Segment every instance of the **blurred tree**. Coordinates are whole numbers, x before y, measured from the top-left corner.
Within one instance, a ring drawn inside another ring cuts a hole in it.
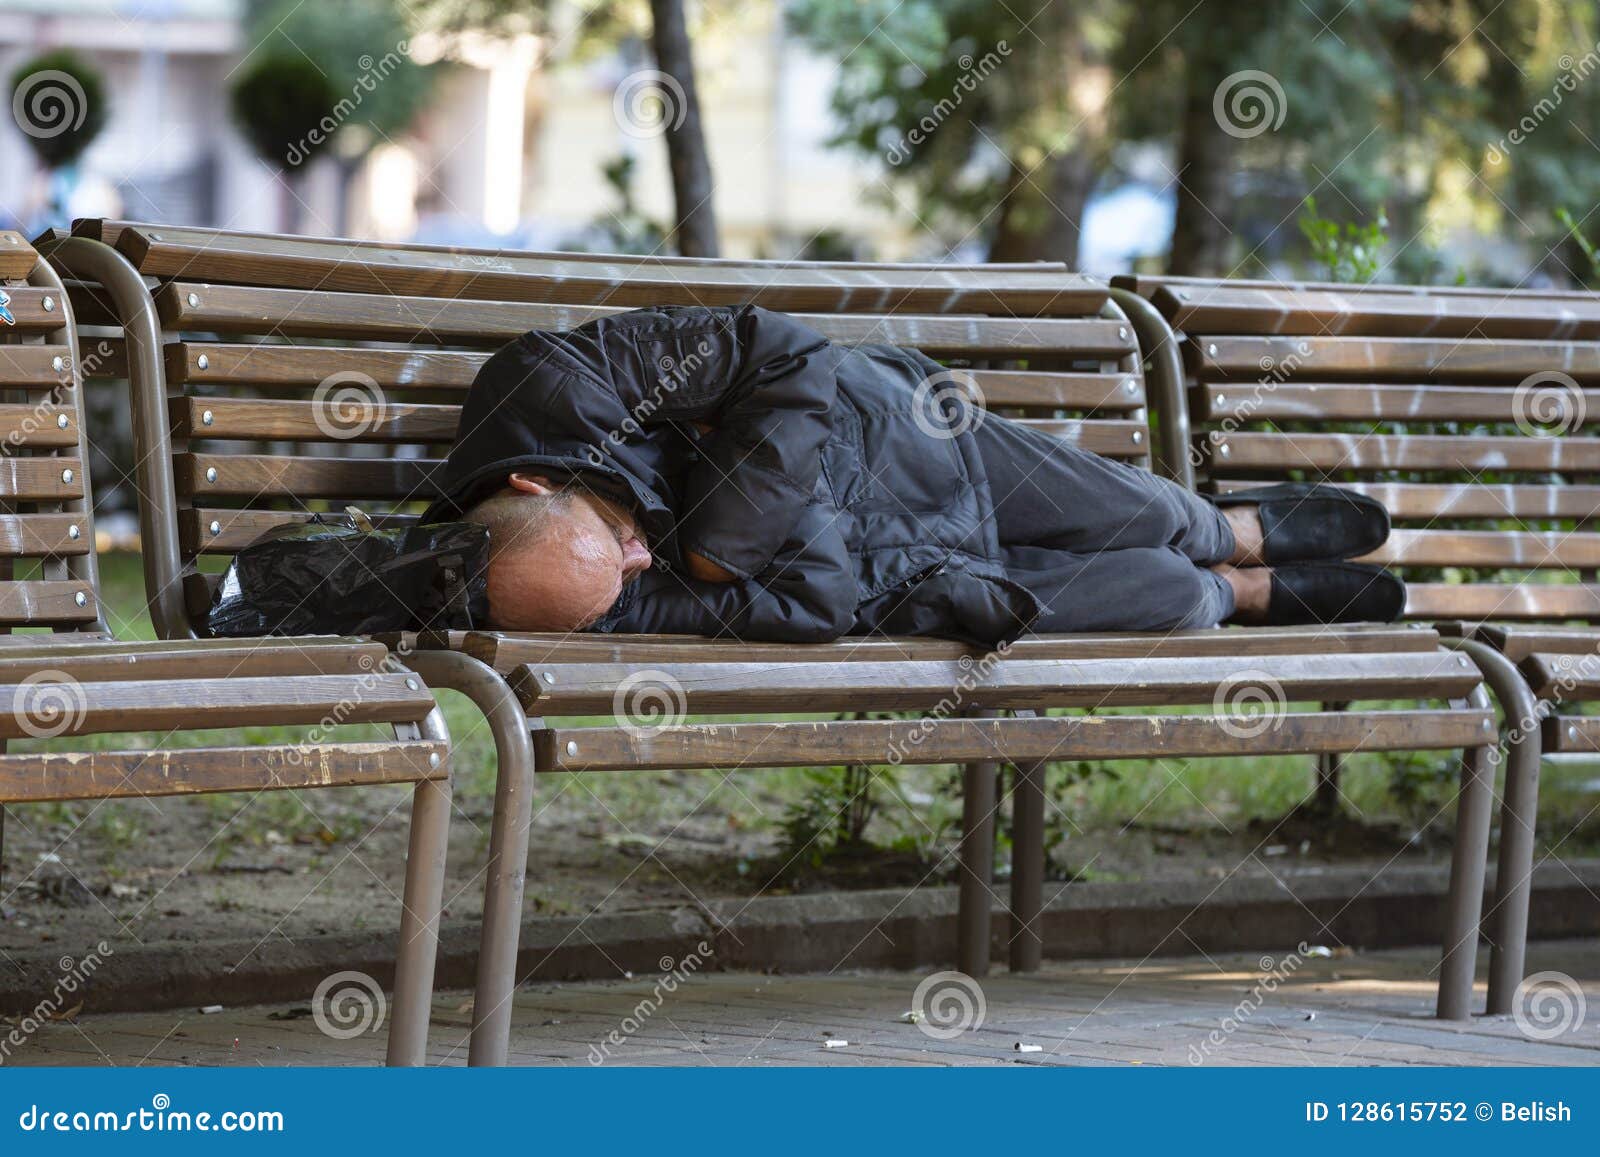
[[[843,127],[835,141],[880,158],[915,192],[918,220],[957,236],[984,235],[993,260],[1078,259],[1079,223],[1096,180],[1110,162],[1107,100],[1113,84],[1106,54],[1114,43],[1122,0],[1020,0],[998,5],[989,0],[798,0],[789,10],[790,26],[822,56],[841,61],[831,104]]]
[[[302,217],[299,188],[304,166],[322,152],[329,140],[320,133],[320,126],[336,98],[326,75],[305,57],[266,53],[253,58],[235,77],[230,94],[230,108],[236,124],[259,157],[269,165],[283,165],[284,171],[279,187],[280,228],[294,232]]]
[[[295,107],[300,131],[286,142],[276,156],[263,152],[263,158],[297,171],[310,157],[298,158],[289,150],[311,147],[313,154],[327,151],[337,164],[340,178],[338,216],[330,231],[345,234],[350,185],[371,150],[409,127],[431,92],[432,70],[416,64],[411,55],[407,18],[402,0],[248,0],[247,21],[252,57],[298,59],[318,75],[320,82],[313,82],[300,70],[309,92],[271,96],[286,111]],[[311,95],[323,102],[313,118],[304,119],[312,109]]]
[[[100,73],[71,50],[54,50],[26,60],[11,76],[11,105],[16,123],[33,152],[50,176],[46,224],[65,224],[69,213],[68,205],[76,182],[75,164],[104,128],[107,117],[107,103]]]
[[[550,63],[602,49],[630,57],[632,44],[649,39],[657,69],[666,79],[652,79],[646,71],[634,72],[623,81],[618,95],[632,105],[649,105],[666,144],[674,194],[675,212],[671,238],[679,253],[688,256],[717,256],[719,245],[713,199],[714,187],[702,119],[684,0],[490,0],[419,0],[418,10],[425,25],[444,32],[487,31],[496,34],[538,34],[547,36],[557,54]],[[631,136],[651,135],[635,125]],[[620,221],[617,228],[627,234],[630,224]]]
[[[662,111],[676,206],[674,236],[678,251],[685,256],[715,257],[720,253],[713,202],[713,181],[701,118],[696,76],[682,0],[650,0],[652,42],[658,70],[676,82],[676,89],[669,92],[672,99]]]
[[[1216,0],[1147,0],[1128,26],[1113,56],[1120,78],[1113,103],[1118,139],[1170,143],[1175,156],[1178,208],[1170,271],[1207,274],[1254,272],[1306,194],[1326,194],[1341,216],[1372,217],[1386,206],[1396,242],[1385,275],[1424,280],[1447,274],[1436,248],[1447,232],[1466,229],[1508,231],[1541,246],[1558,237],[1546,208],[1555,199],[1577,199],[1600,178],[1600,157],[1582,129],[1600,112],[1600,86],[1570,82],[1598,70],[1595,7],[1570,0],[1374,0],[1355,6],[1336,0],[1264,0],[1248,7]],[[1530,116],[1539,127],[1508,148],[1510,133]]]

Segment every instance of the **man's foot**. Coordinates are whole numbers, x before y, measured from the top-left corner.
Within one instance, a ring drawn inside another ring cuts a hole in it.
[[[1278,566],[1266,570],[1270,577],[1270,593],[1264,618],[1255,621],[1276,626],[1330,623],[1393,622],[1404,612],[1406,594],[1403,582],[1381,567],[1347,562],[1322,562]]]
[[[1289,483],[1243,491],[1213,498],[1233,527],[1239,548],[1231,561],[1269,565],[1347,559],[1367,555],[1387,541],[1391,519],[1382,504],[1367,496],[1334,486],[1305,483]],[[1239,515],[1241,508],[1250,510],[1256,518]]]

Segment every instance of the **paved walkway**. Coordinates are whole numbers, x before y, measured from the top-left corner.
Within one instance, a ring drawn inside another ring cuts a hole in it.
[[[685,971],[620,981],[537,986],[518,992],[511,1058],[517,1065],[736,1065],[1259,1064],[1600,1065],[1600,942],[1539,942],[1530,949],[1530,970],[1583,978],[1581,986],[1540,988],[1522,1024],[1509,1015],[1452,1025],[1431,1019],[1433,950],[1407,950],[1344,956],[1261,954],[1134,962],[1055,963],[1033,976],[1010,976],[1001,969],[974,988],[948,976],[928,977],[903,973],[767,976]],[[7,1063],[29,1065],[335,1065],[380,1063],[384,1052],[381,1032],[337,1040],[321,1031],[308,1005],[233,1008],[207,1016],[195,1010],[90,1016],[40,1027]],[[429,1063],[464,1064],[471,994],[443,993],[437,999]]]

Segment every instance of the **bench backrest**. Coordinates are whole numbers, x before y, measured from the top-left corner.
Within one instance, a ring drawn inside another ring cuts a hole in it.
[[[1334,482],[1376,496],[1390,508],[1397,528],[1389,543],[1369,560],[1395,567],[1409,580],[1408,618],[1464,620],[1600,618],[1600,534],[1593,533],[1600,503],[1600,299],[1595,293],[1457,287],[1361,286],[1141,278],[1118,283],[1147,297],[1174,331],[1185,369],[1197,485],[1221,493],[1285,477]]]
[[[904,344],[973,371],[959,378],[993,410],[1016,411],[1093,450],[1144,465],[1150,460],[1144,389],[1130,325],[1108,299],[1108,286],[1052,266],[861,266],[817,263],[689,262],[677,259],[548,255],[371,244],[114,223],[99,229],[150,285],[160,318],[178,558],[191,623],[209,603],[212,578],[200,566],[245,546],[268,528],[351,503],[399,519],[411,517],[432,494],[457,423],[460,398],[491,351],[530,328],[570,328],[600,316],[648,304],[753,304],[796,314],[833,340]],[[164,389],[134,380],[136,394]]]
[[[0,629],[47,627],[59,630],[102,630],[89,491],[87,444],[82,423],[80,362],[74,325],[61,282],[20,234],[0,231],[0,409]]]

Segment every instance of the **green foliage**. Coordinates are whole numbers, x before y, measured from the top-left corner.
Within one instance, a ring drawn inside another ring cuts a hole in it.
[[[818,868],[830,857],[842,851],[857,850],[867,846],[867,826],[880,809],[881,802],[877,782],[878,772],[867,766],[853,765],[841,768],[807,770],[807,789],[786,807],[780,826],[783,839],[780,858]]]
[[[1322,267],[1328,281],[1362,283],[1371,282],[1379,270],[1382,250],[1387,243],[1388,219],[1381,209],[1375,219],[1364,224],[1348,222],[1342,225],[1320,215],[1315,197],[1306,197],[1298,223],[1300,231],[1310,244],[1313,260]]]
[[[75,52],[63,49],[47,52],[26,61],[11,76],[12,105],[27,142],[44,166],[54,170],[71,164],[85,152],[105,126],[108,110],[101,74]]]
[[[591,223],[589,237],[569,243],[564,247],[578,251],[593,249],[603,252],[638,254],[660,253],[665,245],[667,229],[665,225],[648,217],[638,206],[634,191],[635,158],[628,154],[620,154],[602,166],[603,177],[617,199],[616,207],[605,212]],[[591,238],[599,243],[590,245]]]
[[[408,127],[425,104],[432,89],[433,71],[412,60],[406,9],[400,0],[254,0],[250,7],[248,28],[255,58],[298,59],[320,75],[322,84],[313,87],[322,104],[314,125],[326,118],[342,154],[355,157]],[[283,97],[282,108],[296,113],[284,119],[304,124],[311,100],[308,95],[299,98]]]
[[[263,55],[253,59],[236,77],[229,97],[234,121],[261,159],[293,169],[301,167],[326,147],[327,139],[315,139],[334,102],[333,90],[324,74],[305,58],[282,55]]]
[[[1564,205],[1555,211],[1555,216],[1566,231],[1567,238],[1578,248],[1587,264],[1587,268],[1581,270],[1584,280],[1590,284],[1600,279],[1600,252],[1586,234],[1579,223]]]

